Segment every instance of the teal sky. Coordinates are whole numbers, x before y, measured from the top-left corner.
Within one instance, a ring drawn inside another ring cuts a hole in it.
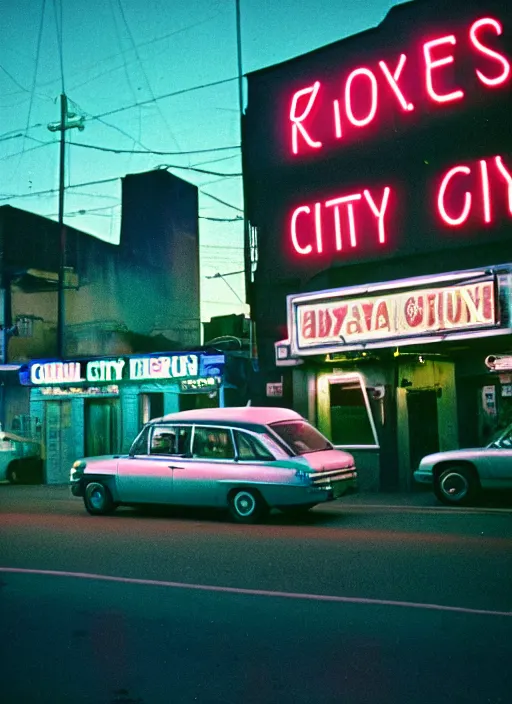
[[[84,118],[85,130],[68,130],[67,140],[89,146],[68,146],[66,169],[66,223],[114,243],[119,241],[121,176],[162,166],[200,187],[201,295],[203,321],[220,314],[246,312],[243,274],[207,279],[218,272],[224,275],[243,270],[242,202],[238,97],[235,0],[3,0],[0,11],[0,204],[8,204],[57,219],[59,136],[46,127],[60,118],[59,98],[63,85],[73,111]],[[279,62],[378,24],[395,3],[391,0],[240,0],[243,73]],[[130,153],[151,150],[176,154]],[[191,167],[213,172],[208,174],[179,167]],[[120,155],[102,149],[127,150]],[[227,81],[214,86],[198,88],[219,81]]]

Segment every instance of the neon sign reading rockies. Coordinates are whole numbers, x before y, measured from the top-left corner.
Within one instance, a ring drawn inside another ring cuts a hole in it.
[[[422,44],[421,81],[415,83],[417,95],[410,95],[404,81],[407,74],[408,58],[404,52],[392,61],[379,60],[373,67],[361,66],[353,69],[345,78],[339,98],[323,100],[322,84],[318,81],[294,93],[289,108],[289,136],[292,155],[298,158],[336,144],[340,146],[353,134],[364,129],[379,118],[379,97],[385,91],[392,97],[395,110],[410,114],[423,102],[443,108],[466,98],[464,86],[457,85],[446,68],[455,63],[456,45],[463,44],[470,49],[475,59],[475,85],[483,91],[510,87],[511,65],[509,59],[494,48],[493,41],[503,33],[502,23],[491,17],[482,17],[473,22],[465,31],[432,38]],[[288,224],[290,241],[294,251],[301,256],[320,255],[325,251],[346,252],[359,247],[362,234],[383,247],[389,240],[389,225],[392,213],[398,202],[398,195],[392,185],[369,187],[332,194],[327,200],[301,203],[290,214]],[[467,222],[490,224],[496,216],[495,200],[507,202],[507,215],[512,217],[512,164],[507,166],[502,155],[489,155],[477,161],[454,164],[444,173],[440,173],[436,185],[436,206],[440,225],[452,228],[464,226]],[[315,132],[316,116],[331,114],[331,131],[326,144]],[[364,224],[358,227],[361,218]]]

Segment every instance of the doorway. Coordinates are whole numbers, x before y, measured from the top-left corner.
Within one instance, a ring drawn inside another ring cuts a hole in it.
[[[89,457],[108,454],[112,454],[118,451],[118,412],[119,404],[117,400],[105,399],[94,399],[85,399],[84,409],[85,441],[85,456]]]
[[[419,390],[407,390],[408,427],[409,433],[409,455],[411,471],[415,471],[418,467],[421,459],[426,455],[439,451],[438,411],[437,406],[437,392],[433,389],[423,389]]]

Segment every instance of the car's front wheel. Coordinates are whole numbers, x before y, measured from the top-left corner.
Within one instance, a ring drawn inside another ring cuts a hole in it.
[[[106,515],[112,513],[116,507],[109,489],[105,485],[100,482],[90,482],[85,486],[84,495],[84,504],[87,511],[93,515]]]
[[[233,491],[229,497],[229,508],[230,514],[233,520],[238,523],[252,524],[257,523],[263,520],[268,512],[268,507],[264,500],[257,491],[248,489],[239,489]]]
[[[436,477],[434,483],[434,491],[437,498],[442,502],[448,505],[467,505],[473,502],[479,493],[480,486],[476,473],[472,468],[459,465],[451,465],[445,467]]]

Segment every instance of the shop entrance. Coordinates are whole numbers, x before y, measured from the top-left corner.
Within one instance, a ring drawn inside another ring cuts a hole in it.
[[[438,411],[437,406],[437,394],[435,389],[407,390],[407,403],[409,438],[409,451],[411,471],[416,470],[423,456],[439,451]]]
[[[92,399],[85,399],[84,410],[85,452],[85,456],[95,456],[107,454],[112,454],[118,451],[118,400],[102,399],[90,398]]]
[[[45,483],[52,484],[65,483],[69,481],[69,472],[73,462],[77,459],[73,451],[73,435],[71,419],[72,401],[67,400],[49,401],[45,403],[44,426],[44,439],[46,459],[45,464]]]

